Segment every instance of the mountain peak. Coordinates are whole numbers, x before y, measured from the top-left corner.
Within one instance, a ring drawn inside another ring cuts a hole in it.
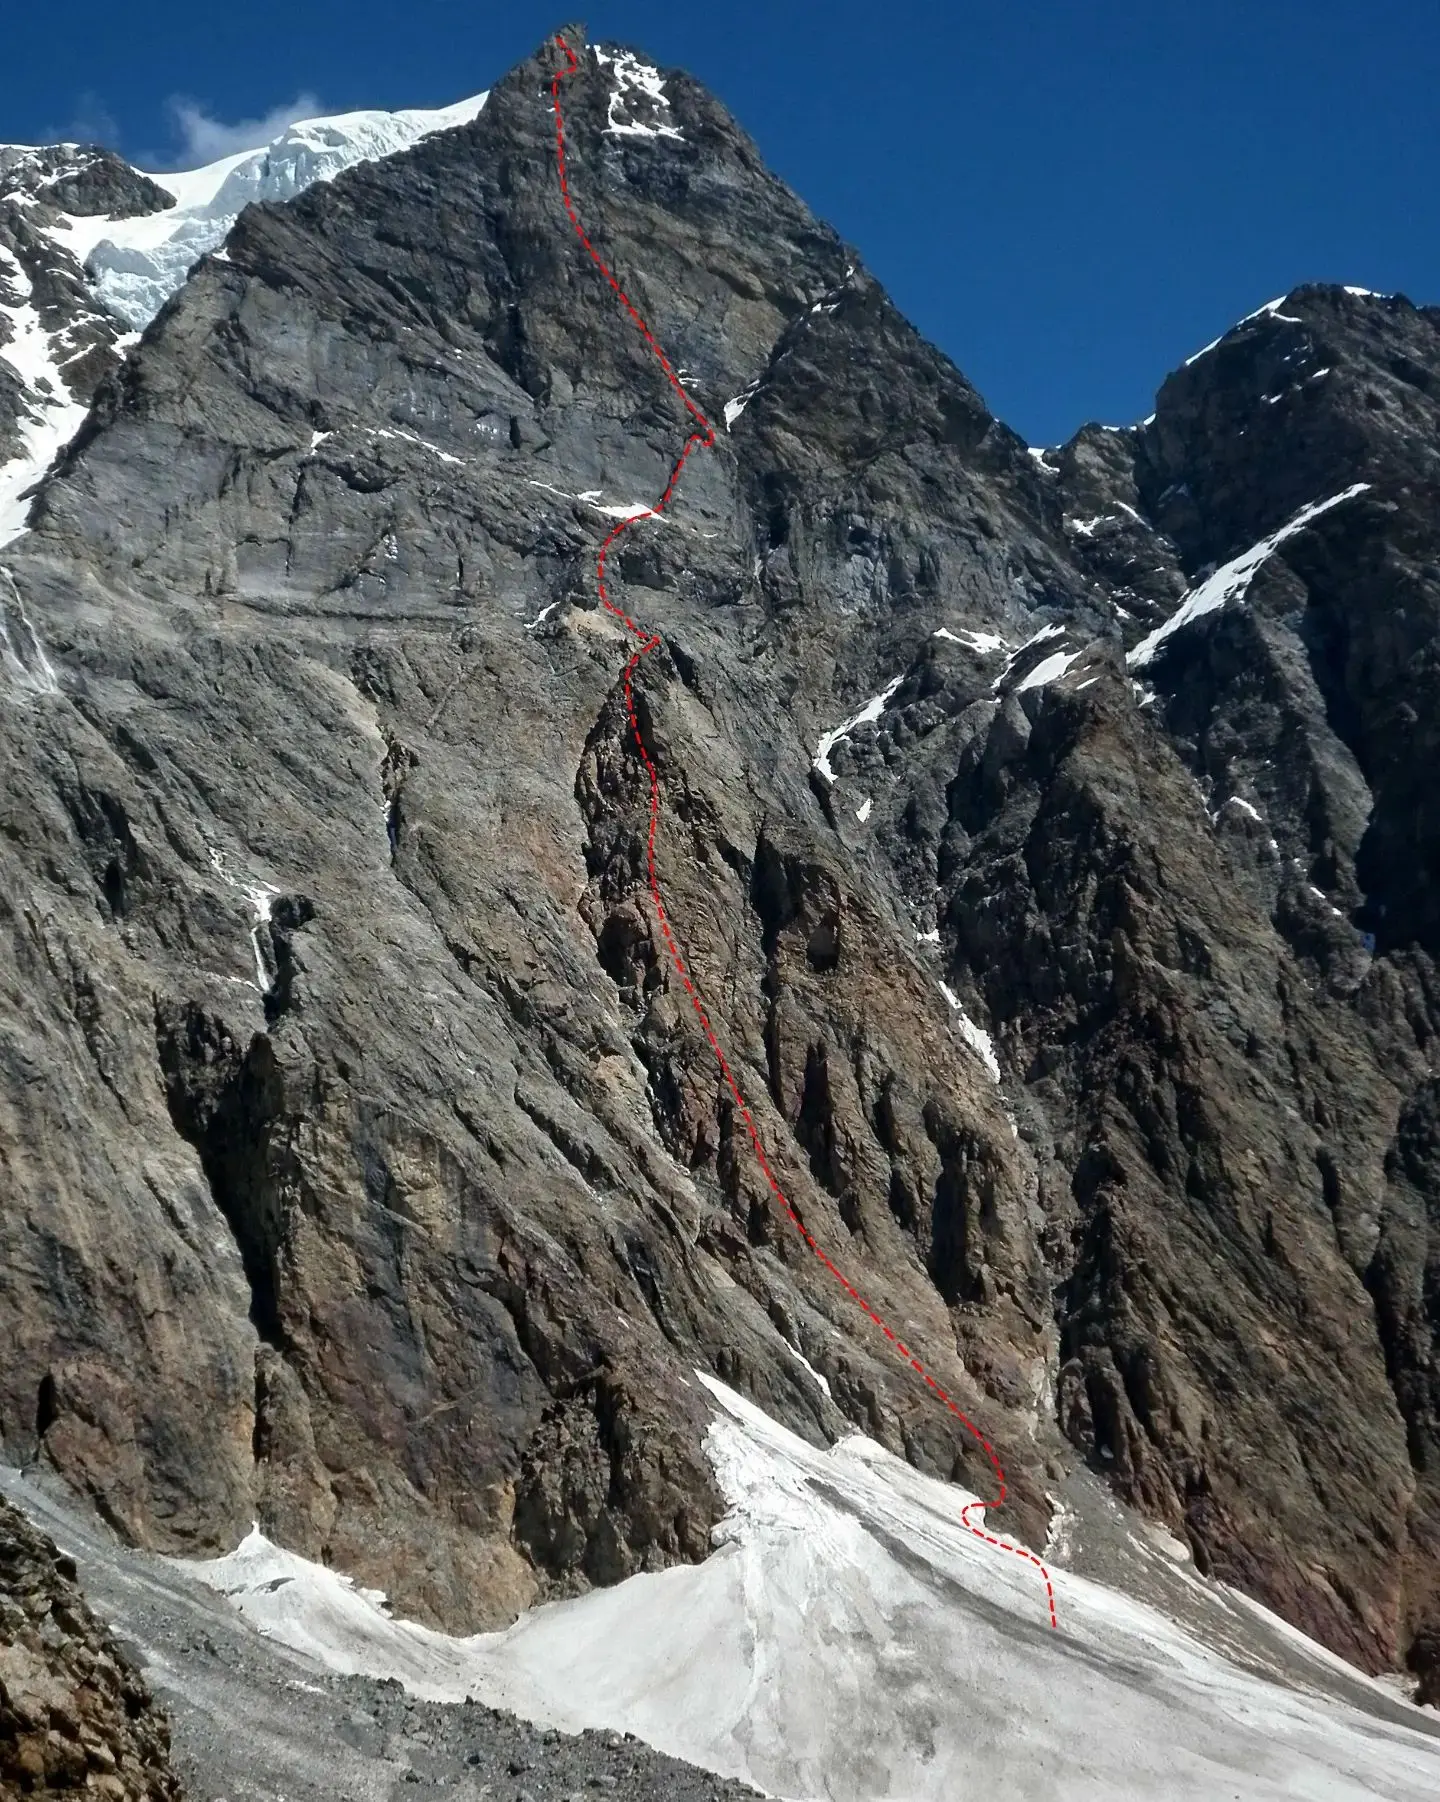
[[[295,122],[269,143],[188,171],[141,173],[110,151],[91,146],[0,147],[0,300],[10,309],[0,349],[22,384],[11,398],[0,387],[0,545],[22,528],[33,484],[77,429],[100,378],[178,289],[201,256],[218,251],[245,206],[284,202],[362,162],[396,154],[430,136],[472,122],[485,105],[484,93],[443,108],[357,111]]]

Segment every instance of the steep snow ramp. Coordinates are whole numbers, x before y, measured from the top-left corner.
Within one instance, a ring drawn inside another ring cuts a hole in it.
[[[1184,359],[1184,367],[1190,367],[1212,352],[1233,333],[1255,320],[1266,317],[1272,318],[1284,323],[1303,323],[1294,316],[1285,314],[1283,309],[1290,296],[1284,295],[1267,302],[1242,318],[1218,337],[1206,344],[1199,350]]]
[[[233,155],[192,171],[150,174],[149,179],[175,197],[175,208],[137,218],[70,217],[52,233],[54,241],[86,264],[104,301],[136,330],[143,329],[183,282],[190,267],[205,253],[218,249],[246,204],[285,201],[359,163],[392,155],[439,131],[468,123],[478,115],[488,95],[483,93],[444,108],[355,112],[298,122],[263,148]]]
[[[252,1535],[235,1554],[195,1568],[263,1632],[340,1670],[395,1676],[431,1698],[475,1696],[557,1728],[612,1727],[782,1797],[963,1802],[1002,1796],[1103,1802],[1230,1802],[1419,1802],[1440,1792],[1440,1739],[1428,1736],[1426,1719],[1255,1609],[1184,1572],[1216,1639],[1245,1647],[1253,1668],[1265,1643],[1291,1647],[1291,1687],[1219,1654],[1159,1610],[1063,1570],[1056,1573],[1061,1631],[1051,1632],[1031,1572],[980,1543],[962,1524],[969,1493],[924,1477],[858,1434],[821,1452],[704,1375],[718,1405],[707,1447],[729,1505],[712,1558],[533,1611],[505,1632],[456,1640],[388,1617],[377,1597]]]
[[[1281,544],[1304,529],[1315,518],[1368,490],[1369,484],[1361,481],[1328,498],[1302,508],[1280,528],[1213,572],[1207,579],[1188,592],[1174,613],[1133,648],[1127,660],[1131,668],[1141,668],[1151,663],[1160,646],[1176,632],[1200,617],[1221,609],[1233,601],[1243,599],[1256,572]]]

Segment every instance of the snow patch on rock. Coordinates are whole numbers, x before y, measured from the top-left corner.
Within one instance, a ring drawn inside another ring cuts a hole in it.
[[[739,394],[724,403],[723,416],[727,432],[731,429],[746,407],[759,391],[761,384],[760,378],[756,378]]]
[[[961,629],[958,633],[942,625],[932,633],[933,637],[959,644],[981,656],[993,655],[1010,649],[1009,642],[997,634]]]
[[[1371,485],[1361,481],[1328,498],[1300,509],[1285,525],[1222,566],[1197,587],[1189,591],[1175,612],[1136,645],[1126,658],[1131,669],[1149,665],[1160,646],[1177,631],[1198,618],[1222,608],[1245,595],[1256,572],[1278,546],[1304,529],[1316,517],[1368,490]]]
[[[834,1400],[828,1380],[808,1360],[796,1345],[790,1344],[787,1340],[787,1346],[791,1354],[823,1393],[827,1399]]]
[[[1017,663],[1034,647],[1064,634],[1066,627],[1056,622],[1041,628],[1011,653],[1004,668],[991,684],[991,692],[998,695],[1005,687]],[[1044,659],[1016,685],[1017,690],[1041,685],[1057,678],[1080,653],[1056,653]],[[1068,658],[1063,667],[1057,667],[1057,658]]]
[[[970,1018],[952,989],[945,982],[939,982],[939,989],[954,1013],[961,1036],[981,1060],[994,1082],[999,1085],[1001,1081],[1001,1072],[991,1036]]]
[[[26,531],[30,509],[30,492],[79,428],[89,409],[74,399],[63,376],[63,365],[70,352],[63,333],[47,333],[35,304],[32,284],[18,258],[0,245],[0,287],[19,296],[12,304],[0,304],[0,314],[9,324],[0,355],[20,380],[24,403],[17,422],[23,448],[20,455],[0,466],[0,549]]]
[[[1221,335],[1184,360],[1184,366],[1189,367],[1213,351],[1233,332],[1253,320],[1268,316],[1281,322],[1301,324],[1305,323],[1296,316],[1283,314],[1282,308],[1289,296],[1281,296],[1266,303],[1245,316]]]
[[[666,138],[683,141],[683,134],[670,120],[670,105],[659,70],[628,51],[610,51],[597,46],[594,51],[597,63],[613,71],[613,84],[608,106],[606,132],[612,135],[651,139]]]
[[[374,433],[375,437],[405,441],[425,450],[443,462],[460,467],[463,463],[463,459],[402,428],[380,428]]]
[[[861,709],[835,729],[823,735],[817,747],[813,761],[813,768],[832,784],[837,778],[828,758],[836,745],[847,738],[860,726],[878,721],[886,706],[904,680],[902,675],[894,678],[881,693],[867,701]]]
[[[1047,685],[1059,680],[1082,655],[1083,651],[1057,652],[1044,659],[1025,675],[1015,686],[1016,693]]]

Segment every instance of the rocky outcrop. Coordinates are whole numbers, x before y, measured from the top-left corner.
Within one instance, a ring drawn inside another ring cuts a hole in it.
[[[1437,1187],[1424,1148],[1433,1077],[1435,931],[1425,849],[1435,836],[1423,771],[1440,706],[1433,657],[1440,593],[1435,534],[1437,312],[1350,289],[1305,287],[1264,309],[1164,384],[1153,423],[1127,438],[1145,514],[1176,548],[1193,581],[1281,529],[1304,508],[1364,485],[1257,566],[1244,599],[1175,633],[1137,673],[1155,685],[1154,711],[1201,790],[1228,892],[1259,906],[1285,953],[1266,956],[1228,995],[1273,993],[1280,1007],[1278,1036],[1242,1017],[1250,1081],[1268,1043],[1284,1052],[1276,1073],[1305,1127],[1286,1160],[1307,1171],[1318,1244],[1330,1252],[1339,1382],[1388,1380],[1368,1398],[1358,1394],[1350,1443],[1367,1449],[1348,1474],[1330,1435],[1302,1452],[1306,1468],[1324,1472],[1327,1519],[1353,1518],[1371,1549],[1366,1593],[1408,1591],[1401,1618],[1423,1624],[1434,1611]],[[1307,1257],[1299,1270],[1304,1321],[1326,1286]],[[1288,1365],[1308,1335],[1296,1319],[1281,1336]],[[1219,1140],[1254,1151],[1258,1121]],[[1307,1412],[1298,1395],[1286,1405],[1292,1422]],[[1254,922],[1243,933],[1252,948],[1263,942]],[[1240,1573],[1253,1582],[1253,1552]]]
[[[8,1503],[0,1499],[0,1791],[9,1796],[48,1796],[80,1792],[124,1802],[177,1802],[183,1791],[170,1765],[170,1729],[138,1670],[86,1603],[76,1583],[74,1563]]]
[[[476,121],[242,220],[115,372],[5,565],[56,679],[1,713],[0,893],[14,955],[0,1036],[0,1129],[13,1195],[0,1215],[0,1307],[17,1323],[0,1390],[5,1443],[61,1469],[135,1539],[181,1550],[230,1544],[250,1520],[446,1625],[491,1625],[547,1594],[704,1554],[720,1505],[704,1457],[700,1365],[811,1437],[859,1426],[925,1468],[991,1493],[989,1462],[820,1266],[778,1208],[657,930],[647,893],[648,783],[622,707],[623,635],[593,593],[594,548],[618,515],[659,495],[688,424],[672,389],[568,227],[555,183],[549,47],[501,83]],[[1191,1541],[1196,1557],[1371,1668],[1428,1657],[1437,1584],[1433,979],[1423,747],[1431,730],[1434,313],[1340,290],[1303,289],[1170,379],[1148,425],[1033,455],[780,182],[713,97],[674,71],[636,134],[616,64],[586,53],[565,91],[573,187],[587,226],[718,430],[666,517],[626,534],[609,565],[629,611],[663,638],[636,673],[636,712],[665,792],[656,866],[687,962],[798,1216],[996,1443],[1012,1493],[996,1524],[1038,1543],[1050,1479],[1078,1456]],[[1213,573],[1275,536],[1230,601],[1142,648]]]

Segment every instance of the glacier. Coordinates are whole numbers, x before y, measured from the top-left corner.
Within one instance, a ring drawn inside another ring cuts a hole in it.
[[[388,157],[437,132],[470,123],[482,111],[488,91],[439,109],[366,110],[295,122],[269,144],[185,172],[141,172],[175,199],[175,207],[159,213],[124,219],[67,216],[49,235],[88,268],[99,298],[134,330],[144,330],[202,255],[219,249],[245,205],[285,201],[359,163]]]
[[[817,1449],[704,1372],[695,1373],[715,1402],[706,1448],[728,1504],[712,1557],[534,1609],[504,1631],[457,1639],[389,1616],[382,1595],[271,1544],[256,1529],[228,1557],[182,1566],[224,1595],[259,1632],[333,1670],[395,1679],[430,1700],[478,1699],[563,1731],[609,1727],[778,1797],[846,1802],[974,1802],[999,1795],[1085,1802],[1281,1802],[1422,1802],[1440,1787],[1440,1742],[1431,1719],[1243,1597],[1197,1575],[1178,1541],[1125,1523],[1115,1505],[1089,1496],[1058,1508],[1049,1556],[1067,1558],[1066,1542],[1108,1512],[1122,1580],[1102,1582],[1055,1567],[1059,1630],[1051,1630],[1033,1570],[996,1554],[964,1525],[968,1491],[924,1476],[859,1433]]]
[[[38,210],[23,183],[39,159],[35,147],[4,145],[3,177],[20,185],[0,197],[26,209],[31,226],[57,248],[62,269],[67,261],[84,269],[91,291],[103,308],[130,328],[113,345],[123,355],[206,253],[217,253],[246,204],[285,201],[359,163],[395,155],[437,132],[464,125],[479,115],[489,91],[442,108],[360,111],[296,122],[266,146],[232,155],[190,171],[148,174],[148,179],[174,198],[174,207],[134,217],[84,216]],[[21,383],[20,454],[0,464],[0,549],[16,540],[27,527],[35,486],[74,436],[89,412],[88,401],[73,394],[65,371],[76,356],[69,328],[48,329],[27,272],[13,252],[0,243],[0,318],[9,321],[0,353]],[[51,172],[50,183],[74,168]]]

